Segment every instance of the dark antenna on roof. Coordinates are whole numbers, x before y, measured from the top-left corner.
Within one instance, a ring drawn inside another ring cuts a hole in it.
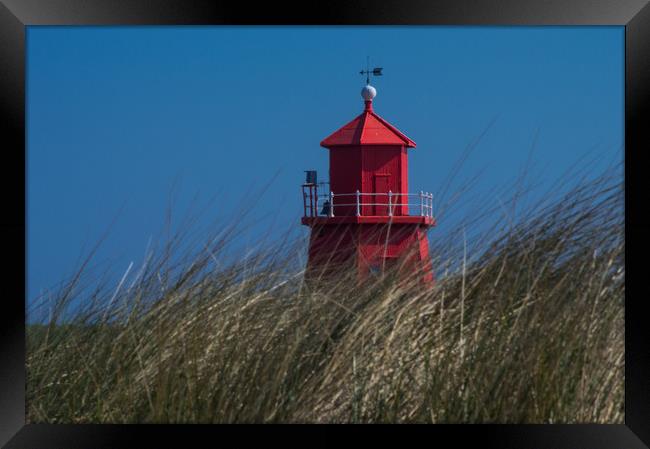
[[[370,84],[370,76],[382,76],[382,72],[383,68],[381,67],[376,67],[371,70],[370,71],[369,61],[369,57],[367,57],[367,61],[366,70],[361,70],[359,73],[362,75],[366,74],[366,84]]]

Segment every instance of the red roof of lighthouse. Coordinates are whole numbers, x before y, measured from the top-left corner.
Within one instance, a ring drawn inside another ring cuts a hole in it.
[[[410,139],[396,128],[374,112],[372,108],[372,101],[365,101],[366,107],[362,114],[358,116],[350,122],[339,129],[323,140],[320,145],[327,148],[335,146],[362,145],[401,145],[414,148],[417,144]]]

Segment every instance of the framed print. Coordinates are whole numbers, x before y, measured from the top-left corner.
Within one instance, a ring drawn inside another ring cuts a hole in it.
[[[8,448],[161,446],[277,439],[331,445],[355,435],[372,444],[427,439],[504,448],[641,448],[650,446],[650,356],[645,308],[648,289],[644,274],[650,227],[645,179],[650,68],[650,7],[646,0],[549,2],[481,1],[334,2],[318,7],[187,2],[5,1],[0,5],[5,206],[3,218],[6,294],[0,338],[0,442]]]

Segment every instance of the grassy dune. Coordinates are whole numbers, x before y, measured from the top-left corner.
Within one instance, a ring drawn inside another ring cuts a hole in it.
[[[285,242],[224,265],[220,254],[234,236],[228,232],[195,251],[175,265],[171,263],[176,241],[149,256],[143,266],[133,270],[120,286],[103,286],[82,272],[48,300],[35,305],[30,315],[45,314],[45,324],[27,326],[28,418],[29,422],[81,423],[85,422],[144,423],[317,422],[529,423],[624,422],[624,268],[623,203],[621,178],[610,174],[578,185],[554,203],[533,206],[514,223],[504,217],[487,233],[472,233],[471,227],[446,240],[432,238],[434,265],[441,270],[434,289],[423,289],[417,282],[395,283],[390,273],[359,288],[345,274],[319,286],[305,284],[296,259],[304,248]]]

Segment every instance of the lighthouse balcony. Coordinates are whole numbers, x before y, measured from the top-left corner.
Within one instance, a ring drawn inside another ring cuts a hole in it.
[[[433,216],[433,193],[421,191],[418,193],[396,193],[389,191],[385,193],[366,193],[358,191],[350,193],[319,192],[316,185],[304,184],[303,189],[303,199],[304,215],[302,221],[304,225],[346,223],[407,223],[431,226],[435,225],[435,220]]]

